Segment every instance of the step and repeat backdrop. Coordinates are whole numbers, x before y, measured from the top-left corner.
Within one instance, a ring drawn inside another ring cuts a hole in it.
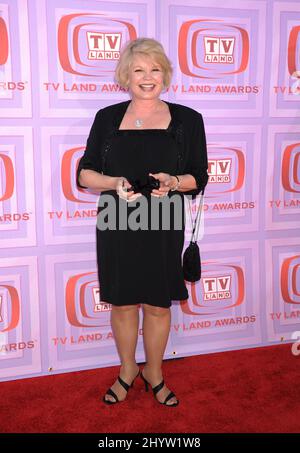
[[[0,0],[0,362],[0,380],[9,380],[89,368],[99,368],[120,364],[110,325],[111,306],[99,298],[95,248],[95,231],[98,194],[75,187],[75,174],[95,113],[101,108],[130,98],[114,81],[114,70],[124,43],[137,37],[153,37],[161,42],[173,64],[174,72],[171,86],[161,99],[189,106],[202,113],[206,128],[210,176],[205,195],[201,236],[202,278],[195,284],[187,283],[189,299],[173,303],[171,330],[165,357],[169,358],[270,345],[282,342],[295,343],[300,336],[300,234],[299,230],[300,190],[300,82],[300,2],[261,0],[136,0],[132,1],[62,0]],[[142,313],[136,359],[144,361]],[[186,247],[190,229],[187,224]]]

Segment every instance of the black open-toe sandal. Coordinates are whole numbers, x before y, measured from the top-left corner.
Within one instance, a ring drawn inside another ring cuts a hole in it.
[[[167,396],[163,402],[161,402],[156,398],[156,394],[162,389],[165,383],[164,384],[164,379],[162,382],[153,388],[151,387],[156,400],[161,404],[171,407],[175,407],[178,406],[179,402],[179,401],[174,393],[171,391]],[[150,383],[146,380],[141,371],[140,375],[143,380],[145,384],[145,391],[148,392],[149,390]],[[167,404],[167,402],[173,397],[177,398],[177,402],[172,404]]]
[[[110,388],[108,390],[103,397],[103,402],[106,404],[110,405],[114,404],[119,403],[126,400],[124,400],[120,401],[114,391]],[[118,376],[118,381],[127,392],[133,385],[135,380],[138,376],[140,374],[140,370],[137,375],[132,382],[131,385],[128,384]],[[108,400],[104,397],[106,397],[106,395],[108,395],[112,396],[115,400],[115,401]]]

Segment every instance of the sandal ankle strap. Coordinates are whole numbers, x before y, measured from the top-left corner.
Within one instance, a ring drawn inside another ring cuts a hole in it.
[[[164,385],[164,379],[162,382],[153,388],[152,389],[155,396],[163,387]]]
[[[126,391],[128,391],[130,387],[130,385],[129,385],[124,381],[119,377],[121,376],[118,376],[118,380],[119,382]]]

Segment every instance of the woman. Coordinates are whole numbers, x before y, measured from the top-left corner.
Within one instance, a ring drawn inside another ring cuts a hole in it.
[[[162,363],[170,329],[171,315],[170,308],[172,300],[186,300],[188,296],[182,272],[181,258],[184,242],[184,203],[175,206],[183,222],[182,228],[176,229],[173,221],[168,228],[151,229],[147,223],[147,229],[120,229],[118,223],[122,215],[119,210],[124,204],[128,207],[127,215],[132,214],[143,197],[150,204],[166,197],[184,201],[184,195],[197,195],[207,183],[207,157],[204,127],[201,114],[190,108],[161,100],[160,95],[170,84],[172,72],[171,64],[160,43],[153,39],[140,38],[128,43],[122,52],[116,69],[115,78],[121,87],[128,88],[131,100],[106,107],[98,111],[89,135],[85,152],[79,163],[77,173],[77,183],[79,187],[94,189],[111,196],[117,204],[117,228],[97,228],[97,257],[101,300],[112,304],[111,324],[121,363],[119,377],[103,397],[104,403],[111,404],[123,401],[139,372],[135,359],[139,321],[139,305],[143,307],[143,335],[146,363],[140,375],[144,382],[146,390],[151,386],[155,397],[159,403],[174,407],[180,402],[164,383],[162,372]],[[98,208],[99,215],[105,210],[103,206]]]

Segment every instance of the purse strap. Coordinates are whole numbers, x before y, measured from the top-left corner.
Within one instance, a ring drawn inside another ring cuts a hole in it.
[[[200,201],[198,207],[195,221],[193,222],[192,212],[191,207],[190,200],[188,200],[190,216],[192,228],[192,234],[190,243],[191,242],[197,242],[198,240],[198,235],[200,223],[201,216],[203,204],[204,193],[204,189],[203,189],[200,195]]]

